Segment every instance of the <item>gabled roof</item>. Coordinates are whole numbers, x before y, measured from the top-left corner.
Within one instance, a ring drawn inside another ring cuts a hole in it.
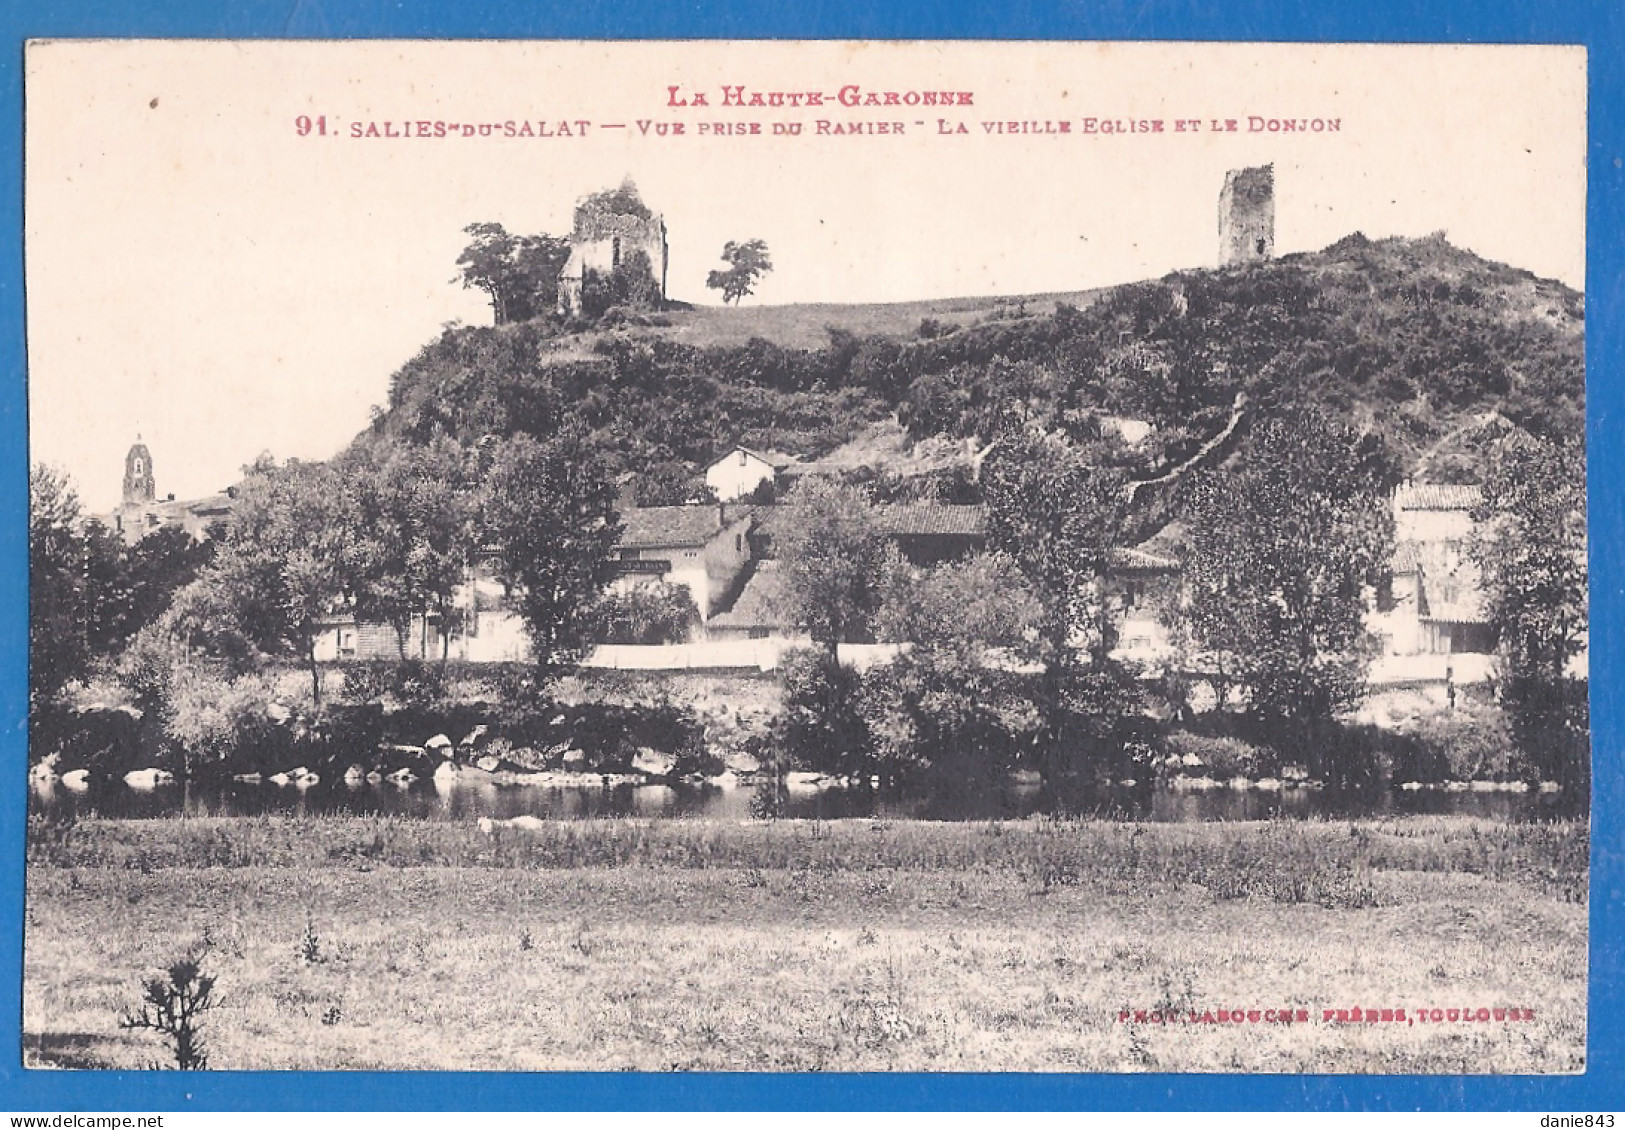
[[[889,536],[922,536],[939,535],[969,537],[983,537],[986,532],[986,508],[979,505],[955,505],[926,502],[913,503],[897,503],[879,508],[877,519],[880,529]]]
[[[731,610],[711,617],[709,626],[741,629],[760,628],[774,629],[788,626],[786,618],[780,610],[784,605],[784,580],[776,560],[758,561],[752,574]]]
[[[1401,486],[1395,493],[1396,509],[1411,511],[1423,510],[1450,511],[1471,510],[1482,502],[1482,489],[1475,485],[1424,483],[1415,483]]]
[[[653,507],[633,507],[620,512],[624,530],[616,545],[621,548],[698,548],[710,542],[726,524],[730,525],[739,520],[741,513],[737,508],[724,518],[721,508],[714,504]]]
[[[734,445],[708,464],[708,468],[717,466],[727,461],[738,452],[742,452],[778,470],[783,470],[796,462],[793,457],[779,452],[768,452],[740,445]]]

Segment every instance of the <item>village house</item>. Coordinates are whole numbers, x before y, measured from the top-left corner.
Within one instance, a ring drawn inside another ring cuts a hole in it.
[[[623,532],[614,551],[618,574],[611,591],[629,591],[645,580],[655,579],[688,589],[703,622],[735,591],[736,582],[752,556],[750,534],[755,512],[752,507],[721,503],[709,504],[630,508],[622,513]]]
[[[1182,565],[1179,561],[1163,552],[1156,538],[1140,546],[1115,550],[1111,555],[1110,593],[1118,636],[1116,656],[1145,664],[1155,664],[1167,660],[1174,650],[1165,619],[1166,611],[1179,601]]]
[[[1475,485],[1405,483],[1394,493],[1395,550],[1391,582],[1379,596],[1370,626],[1383,638],[1388,656],[1486,655],[1494,650],[1497,640],[1483,603],[1479,570],[1468,549],[1476,526],[1471,512],[1482,502],[1482,491]]]
[[[236,501],[232,489],[199,499],[177,501],[172,493],[161,499],[157,497],[153,459],[146,445],[138,438],[126,454],[121,503],[109,514],[93,516],[127,544],[132,546],[151,533],[163,528],[179,528],[199,542],[213,536],[214,527],[228,518]]]
[[[412,615],[402,635],[394,625],[358,619],[351,612],[339,612],[325,620],[315,646],[317,662],[349,660],[453,660],[478,663],[515,662],[530,658],[530,645],[522,620],[513,608],[507,586],[501,581],[494,555],[482,555],[465,573],[465,579],[455,597],[449,626],[436,611]]]
[[[1166,658],[1172,648],[1160,611],[1177,599],[1180,565],[1155,538],[1145,546],[1115,550],[1111,558],[1110,598],[1117,619],[1120,655],[1147,663]],[[914,566],[923,568],[963,559],[987,548],[986,511],[984,506],[917,502],[878,507],[876,524],[893,541],[902,557]],[[735,603],[707,622],[707,637],[714,639],[761,639],[790,637],[796,633],[783,611],[786,606],[784,580],[773,551],[773,533],[794,514],[788,507],[769,507],[759,511],[757,538],[765,557],[755,562]]]
[[[706,467],[705,482],[720,502],[731,502],[750,497],[766,484],[777,484],[780,473],[793,462],[788,456],[758,451],[741,446],[736,446]]]
[[[751,558],[750,529],[754,512],[749,506],[701,505],[629,508],[621,512],[623,532],[612,552],[616,574],[609,591],[628,592],[647,581],[656,580],[687,589],[703,622],[733,594],[742,571]],[[486,555],[472,565],[454,603],[454,623],[446,626],[448,639],[437,613],[414,615],[403,639],[392,625],[357,620],[353,613],[337,613],[325,622],[317,642],[318,662],[341,660],[452,659],[473,662],[522,661],[530,655],[523,621],[512,607],[509,590],[500,579],[494,557]]]

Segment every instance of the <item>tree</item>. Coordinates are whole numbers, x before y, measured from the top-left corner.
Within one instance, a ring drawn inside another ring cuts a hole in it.
[[[192,583],[213,557],[217,547],[213,539],[198,540],[180,527],[167,526],[151,531],[128,547],[98,521],[87,522],[83,531],[89,547],[90,578],[92,603],[88,626],[90,647],[95,655],[106,656],[118,653],[141,629],[159,619],[178,591]]]
[[[355,485],[360,509],[362,570],[355,594],[357,617],[378,618],[394,626],[401,658],[406,657],[406,639],[415,617],[426,629],[431,613],[439,620],[443,661],[457,625],[456,595],[466,575],[477,508],[477,494],[467,457],[461,447],[442,434],[424,445],[379,444],[361,452],[344,472]]]
[[[1104,440],[1077,441],[1061,433],[1025,431],[1006,435],[984,464],[982,476],[991,544],[1008,554],[1040,603],[1034,654],[1043,669],[1034,692],[1043,725],[1039,738],[1041,769],[1048,778],[1115,759],[1125,746],[1127,723],[1141,712],[1142,698],[1133,673],[1113,657],[1118,630],[1109,592],[1112,553],[1124,542],[1132,505],[1127,476],[1116,461],[1122,454],[1120,446]]]
[[[774,746],[791,764],[866,782],[873,772],[875,748],[865,720],[863,678],[853,669],[842,665],[831,652],[821,649],[798,649],[787,654],[783,663],[784,709],[774,723]]]
[[[1123,542],[1130,506],[1126,475],[1111,463],[1114,452],[1110,443],[1082,444],[1058,433],[1024,432],[1006,436],[985,462],[981,478],[987,505],[990,543],[1007,553],[1044,607],[1038,630],[1046,663],[1070,663],[1079,640],[1094,657],[1104,656],[1116,646],[1116,631],[1106,596],[1111,554]]]
[[[1391,556],[1393,532],[1388,493],[1392,477],[1391,463],[1379,438],[1361,434],[1314,409],[1296,409],[1257,425],[1243,463],[1235,470],[1206,472],[1194,482],[1185,577],[1188,625],[1197,646],[1248,691],[1251,712],[1261,718],[1300,723],[1323,721],[1353,706],[1364,693],[1367,589],[1377,583]]]
[[[1506,679],[1501,696],[1511,718],[1515,738],[1538,772],[1551,775],[1568,786],[1588,782],[1589,755],[1586,680],[1573,674],[1571,666],[1587,645],[1588,629],[1584,451],[1577,443],[1557,445],[1520,432],[1496,445],[1482,504],[1474,514],[1480,528],[1469,549],[1480,565],[1486,609],[1498,632]]]
[[[784,604],[780,611],[834,657],[839,644],[872,638],[873,616],[879,610],[884,579],[896,555],[880,526],[873,507],[861,491],[826,478],[812,477],[800,482],[786,499],[774,537],[783,582]]]
[[[542,442],[521,433],[502,443],[495,451],[485,486],[485,529],[498,552],[505,580],[516,589],[518,608],[532,642],[537,667],[547,676],[566,668],[591,646],[595,605],[614,574],[611,553],[620,533],[614,487],[600,457],[580,435],[567,433]]]
[[[891,777],[914,768],[930,769],[961,780],[989,780],[1012,766],[1043,728],[1031,676],[1008,661],[1031,645],[1044,609],[1008,556],[992,552],[918,573],[898,568],[888,582],[879,618],[881,638],[911,645],[888,666],[873,669],[865,675],[861,704],[881,775]]]
[[[569,240],[546,235],[520,236],[509,234],[500,223],[472,223],[463,230],[473,238],[457,260],[459,275],[454,279],[466,288],[483,289],[491,300],[495,325],[525,321],[552,310],[557,300],[558,277],[569,256]]]
[[[726,270],[714,270],[709,273],[706,283],[707,288],[722,290],[725,304],[731,300],[736,306],[743,297],[752,294],[758,280],[773,269],[766,243],[760,239],[754,239],[741,243],[730,241],[725,244],[721,257],[730,267]]]
[[[241,485],[224,544],[201,579],[203,590],[217,590],[249,642],[266,651],[290,651],[301,658],[310,673],[314,704],[321,705],[321,675],[314,643],[331,616],[352,606],[365,565],[359,510],[352,485],[329,464],[291,461],[281,468],[259,466]]]
[[[70,480],[65,475],[42,464],[35,464],[30,471],[29,551],[29,702],[31,722],[48,709],[63,687],[86,670],[91,656],[88,627],[94,598],[87,577],[91,547],[81,530],[82,506]]]

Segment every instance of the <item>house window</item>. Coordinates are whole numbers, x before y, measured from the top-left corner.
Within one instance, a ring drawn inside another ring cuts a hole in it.
[[[747,466],[747,453],[743,450],[739,450],[739,465],[743,467]]]

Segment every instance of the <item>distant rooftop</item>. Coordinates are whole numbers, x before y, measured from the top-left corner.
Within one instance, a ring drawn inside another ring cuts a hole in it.
[[[1437,510],[1441,511],[1458,510],[1471,510],[1482,502],[1482,489],[1475,485],[1424,483],[1413,483],[1401,486],[1396,493],[1396,507],[1400,510]]]
[[[617,544],[623,548],[692,548],[704,546],[726,525],[736,522],[750,513],[749,508],[733,506],[722,508],[715,504],[637,507],[623,510],[620,515],[624,530]]]
[[[986,509],[979,505],[956,505],[922,502],[918,503],[899,503],[881,507],[878,512],[878,525],[883,532],[891,536],[916,536],[939,535],[970,537],[980,537],[986,534]]]

